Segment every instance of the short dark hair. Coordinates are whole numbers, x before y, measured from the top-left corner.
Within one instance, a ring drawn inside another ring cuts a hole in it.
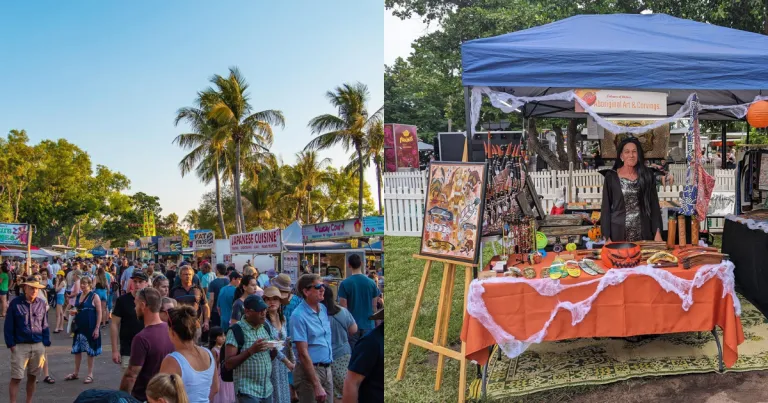
[[[147,306],[152,313],[159,313],[162,304],[162,297],[157,289],[149,287],[147,287],[142,289],[137,293],[137,297],[141,299]]]
[[[348,263],[353,269],[357,269],[361,268],[361,260],[360,256],[356,254],[353,254],[348,257]]]
[[[299,292],[299,296],[304,299],[306,298],[305,293],[304,295],[304,290],[312,285],[316,280],[320,280],[322,278],[316,274],[303,274],[299,279],[297,283],[297,291]]]
[[[227,266],[222,263],[218,263],[216,266],[217,273],[220,275],[226,275],[227,271]]]

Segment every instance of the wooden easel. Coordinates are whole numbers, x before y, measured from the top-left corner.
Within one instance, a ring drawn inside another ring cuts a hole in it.
[[[411,344],[424,348],[430,351],[438,353],[438,362],[435,386],[435,390],[439,390],[441,385],[444,365],[444,358],[447,357],[459,360],[460,364],[459,392],[458,397],[460,403],[465,402],[466,380],[466,366],[467,362],[465,358],[466,346],[462,340],[460,352],[446,348],[448,327],[451,312],[454,284],[458,265],[465,268],[465,277],[463,307],[463,314],[466,314],[466,301],[469,286],[473,276],[472,269],[477,265],[459,263],[434,257],[415,254],[414,258],[426,260],[425,266],[419,287],[401,358],[400,364],[396,379],[401,381],[404,377],[409,350]],[[421,307],[424,293],[433,262],[440,262],[444,264],[444,268],[433,339],[431,343],[413,336],[418,313]]]

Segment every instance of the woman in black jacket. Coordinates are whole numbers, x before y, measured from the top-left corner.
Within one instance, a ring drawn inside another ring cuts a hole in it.
[[[609,241],[629,241],[652,240],[661,241],[661,231],[662,225],[660,207],[654,179],[650,169],[645,166],[645,161],[640,142],[635,137],[628,137],[619,144],[617,151],[618,157],[615,162],[612,170],[604,171],[605,176],[601,214],[601,229],[604,237]]]

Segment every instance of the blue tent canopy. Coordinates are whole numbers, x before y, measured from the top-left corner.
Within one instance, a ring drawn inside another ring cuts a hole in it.
[[[611,14],[607,15],[580,15],[537,27],[498,36],[468,41],[462,45],[463,86],[487,86],[519,96],[540,96],[579,88],[596,89],[654,90],[668,93],[668,115],[673,114],[692,92],[697,92],[701,103],[715,105],[731,105],[751,102],[756,95],[768,95],[768,36],[673,17],[663,14]],[[527,116],[584,117],[573,112],[573,102],[528,103],[522,112]],[[731,115],[705,110],[699,117],[706,120],[734,119]]]

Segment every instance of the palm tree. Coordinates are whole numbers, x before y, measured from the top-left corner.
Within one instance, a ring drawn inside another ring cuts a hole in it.
[[[383,122],[379,121],[369,127],[366,133],[363,144],[363,159],[362,164],[364,168],[368,168],[372,161],[376,172],[378,201],[379,209],[379,215],[383,215],[382,202],[382,188],[381,190],[383,158],[384,140]],[[352,172],[361,164],[357,157],[356,157],[344,168],[345,172]]]
[[[251,169],[246,171],[246,176],[248,185],[244,187],[243,198],[249,201],[253,215],[256,218],[257,226],[263,227],[266,220],[272,219],[273,215],[270,210],[274,207],[280,208],[284,208],[284,203],[280,201],[284,194],[285,185],[280,164],[275,156],[270,153],[269,157],[257,165],[252,165]],[[277,207],[278,203],[282,206]]]
[[[218,123],[218,133],[225,133],[235,144],[234,178],[233,185],[235,196],[236,230],[240,233],[244,231],[245,221],[243,212],[240,186],[241,176],[241,162],[243,154],[257,153],[267,151],[273,140],[273,126],[285,127],[285,120],[282,111],[271,109],[253,113],[249,100],[248,85],[244,78],[236,67],[230,67],[228,77],[216,75],[210,79],[215,88],[209,88],[201,94],[202,102],[210,111],[208,115]]]
[[[184,119],[192,128],[193,132],[178,135],[172,142],[186,149],[193,149],[179,161],[179,168],[183,176],[195,169],[198,177],[207,185],[212,179],[215,183],[218,225],[222,235],[227,239],[227,234],[224,222],[221,195],[221,184],[220,175],[222,163],[226,164],[225,151],[227,140],[225,133],[217,129],[216,122],[208,118],[208,111],[202,108],[186,107],[178,110],[175,120],[175,126]],[[201,105],[201,99],[199,95],[197,103]]]
[[[307,222],[311,213],[311,194],[313,190],[319,186],[328,184],[333,179],[325,169],[332,161],[328,158],[320,159],[316,152],[312,151],[303,151],[296,154],[296,164],[292,167],[291,174],[291,183],[295,189],[293,195],[297,200],[296,220],[299,220],[303,205],[307,207]],[[303,203],[306,199],[306,204]]]
[[[199,228],[200,216],[200,214],[198,210],[194,209],[188,212],[185,217],[183,221],[184,225],[185,223],[189,229],[194,229]]]

